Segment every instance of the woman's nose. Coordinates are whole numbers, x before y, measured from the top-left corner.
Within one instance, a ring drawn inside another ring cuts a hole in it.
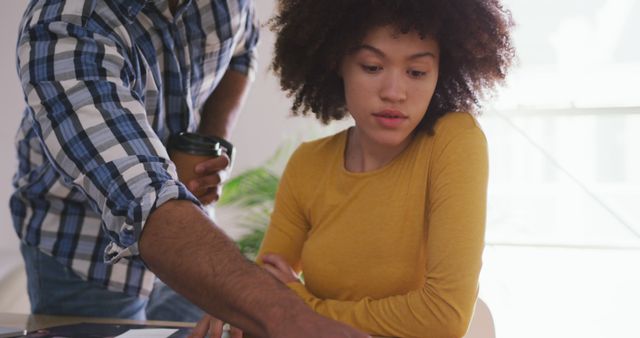
[[[387,73],[387,76],[384,77],[380,92],[380,95],[383,100],[388,101],[394,102],[406,100],[407,96],[406,81],[403,77],[404,73],[397,71],[392,71]]]

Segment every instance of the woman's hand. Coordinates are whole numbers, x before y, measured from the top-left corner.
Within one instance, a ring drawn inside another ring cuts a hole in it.
[[[264,254],[262,257],[263,264],[263,268],[283,283],[300,282],[299,278],[293,269],[280,255],[274,254]]]
[[[225,153],[221,156],[210,159],[197,164],[194,169],[194,170],[198,177],[187,182],[188,189],[195,194],[204,206],[219,200],[222,190],[222,183],[228,178],[230,171],[230,159]]]
[[[224,330],[224,323],[220,320],[215,317],[208,315],[204,315],[202,319],[198,323],[189,336],[189,338],[206,338],[204,337],[218,338],[222,337]],[[243,338],[243,332],[239,329],[231,326],[230,330],[230,338]]]

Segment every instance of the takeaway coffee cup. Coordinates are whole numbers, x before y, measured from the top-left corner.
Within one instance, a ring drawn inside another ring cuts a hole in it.
[[[195,166],[200,163],[209,159],[221,156],[224,152],[231,160],[233,153],[233,146],[227,141],[221,138],[206,136],[194,133],[183,132],[171,137],[169,141],[169,156],[176,166],[178,175],[180,181],[186,184],[191,180],[198,177],[195,171]]]

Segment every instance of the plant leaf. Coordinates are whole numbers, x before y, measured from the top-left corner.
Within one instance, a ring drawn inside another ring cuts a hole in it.
[[[242,173],[229,181],[225,184],[224,191],[218,204],[222,206],[227,205],[235,205],[243,207],[250,207],[274,201],[279,181],[279,177],[268,170],[264,167],[259,167]]]
[[[264,237],[265,229],[255,229],[250,233],[244,236],[236,242],[241,252],[250,260],[255,261],[256,256],[259,250],[263,237]]]

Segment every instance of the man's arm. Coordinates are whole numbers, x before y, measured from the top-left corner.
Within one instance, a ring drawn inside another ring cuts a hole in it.
[[[169,201],[154,211],[147,220],[139,242],[141,256],[151,270],[161,279],[171,287],[207,312],[242,329],[249,334],[261,337],[319,337],[367,337],[352,328],[329,320],[314,313],[294,294],[283,285],[243,257],[230,239],[195,205],[188,201]]]
[[[198,128],[198,133],[203,135],[220,137],[228,139],[239,115],[241,109],[249,91],[250,81],[249,75],[229,68],[216,88],[206,101],[202,110],[200,122]],[[188,182],[184,182],[191,191],[207,191],[198,197],[204,205],[217,201],[221,193],[221,184],[229,175],[231,158],[219,157],[202,162],[194,168],[199,177]]]
[[[229,68],[214,91],[204,104],[198,129],[198,134],[221,137],[227,140],[237,120],[240,111],[249,91],[250,81],[249,75]],[[205,195],[197,196],[204,205],[217,201],[221,192],[221,183],[229,176],[231,158],[227,159],[220,157],[202,162],[194,168],[199,177],[188,182],[184,182],[191,191],[206,191]]]
[[[200,123],[198,127],[198,132],[205,135],[216,136],[228,139],[239,115],[241,109],[249,91],[250,80],[248,75],[242,73],[232,69],[228,69],[216,88],[206,101],[202,110]]]
[[[249,85],[256,66],[256,50],[259,34],[259,27],[255,14],[253,2],[249,0],[242,9],[242,15],[244,22],[236,33],[240,38],[234,48],[233,54],[219,83],[207,99],[202,109],[198,129],[198,133],[210,136],[215,136],[228,139],[235,124],[248,92]],[[217,158],[199,164],[195,169],[196,173],[202,176],[198,179],[187,183],[193,191],[208,191],[204,196],[197,196],[204,205],[218,200],[221,192],[221,183],[228,176],[230,164],[222,158]]]
[[[202,111],[198,132],[208,135],[212,135],[224,138],[229,137],[237,119],[240,110],[246,97],[251,80],[257,66],[256,53],[260,30],[255,11],[253,1],[246,1],[241,7],[243,22],[235,33],[240,38],[234,48],[232,57],[221,80],[205,103]]]

